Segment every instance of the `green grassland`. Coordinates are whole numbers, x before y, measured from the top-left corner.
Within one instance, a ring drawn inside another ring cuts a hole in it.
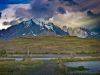
[[[45,36],[47,37],[22,37],[7,41],[6,39],[6,41],[2,40],[0,40],[0,54],[2,57],[4,53],[5,55],[5,56],[22,55],[27,55],[27,54],[29,50],[29,54],[32,55],[36,55],[51,54],[62,54],[72,56],[82,55],[82,56],[86,55],[84,56],[100,56],[100,40],[94,39],[85,39],[74,37],[64,37],[66,36],[60,37],[51,37]]]

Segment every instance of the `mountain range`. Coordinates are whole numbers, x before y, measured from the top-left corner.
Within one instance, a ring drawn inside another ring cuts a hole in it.
[[[41,19],[31,18],[33,19],[29,19],[25,20],[21,19],[14,21],[10,22],[10,23],[12,26],[7,29],[0,30],[0,39],[10,39],[22,36],[76,36],[81,38],[85,38],[96,37],[94,36],[99,37],[99,35],[100,34],[94,33],[85,28],[80,27],[74,28],[69,27],[65,26],[63,26],[63,28],[58,27],[58,26],[53,24],[53,23],[46,21],[48,20]]]

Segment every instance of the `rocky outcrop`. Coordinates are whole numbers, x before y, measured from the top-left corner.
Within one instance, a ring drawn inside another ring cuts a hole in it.
[[[69,36],[76,36],[81,38],[85,38],[89,37],[90,34],[88,30],[84,28],[79,27],[75,28],[74,28],[63,26],[63,30],[66,32],[68,32]]]

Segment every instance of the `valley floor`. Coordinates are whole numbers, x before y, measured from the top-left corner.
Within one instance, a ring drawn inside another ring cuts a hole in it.
[[[13,56],[11,57],[16,56],[14,57],[20,56],[18,57],[25,56],[39,56],[37,55],[42,56],[46,56],[47,54],[47,57],[51,55],[52,58],[52,56],[57,57],[59,57],[63,55],[63,56],[67,56],[68,58],[68,56],[72,57],[79,56],[77,57],[84,56],[89,56],[93,57],[98,56],[96,57],[100,56],[100,40],[96,39],[87,38],[85,39],[74,37],[65,37],[67,36],[59,37],[61,36],[57,37],[50,37],[46,36],[48,37],[22,37],[11,40],[0,40],[0,56],[7,56],[9,57]]]
[[[11,40],[0,40],[0,75],[100,75],[100,74],[87,74],[83,73],[79,74],[70,74],[69,71],[70,68],[65,68],[65,67],[62,63],[71,61],[100,61],[100,40],[96,39],[88,39],[90,38],[85,39],[74,37],[49,37],[45,36],[47,37],[22,37]],[[75,69],[81,69],[79,68],[71,68],[72,70]],[[80,67],[83,69],[84,71],[84,67]]]

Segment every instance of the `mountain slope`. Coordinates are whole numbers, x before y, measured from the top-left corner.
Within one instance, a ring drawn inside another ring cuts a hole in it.
[[[35,23],[33,19],[29,19],[31,20],[21,22],[21,23],[14,25],[5,30],[1,30],[0,33],[0,38],[7,39],[8,39],[20,36],[48,36],[51,35],[49,36],[62,35],[68,35],[68,33],[63,31],[63,30],[56,26],[51,23],[46,24],[44,23],[40,23],[43,25],[37,24]]]

